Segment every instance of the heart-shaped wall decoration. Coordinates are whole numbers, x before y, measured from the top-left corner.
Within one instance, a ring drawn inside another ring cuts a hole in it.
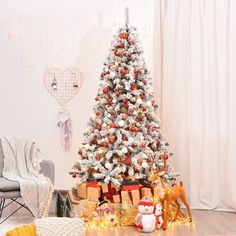
[[[78,68],[74,67],[70,67],[64,70],[63,70],[59,68],[51,68],[46,70],[44,74],[44,82],[46,87],[48,91],[56,100],[61,106],[65,106],[79,91],[81,87],[83,82],[83,78],[82,73],[79,72]]]

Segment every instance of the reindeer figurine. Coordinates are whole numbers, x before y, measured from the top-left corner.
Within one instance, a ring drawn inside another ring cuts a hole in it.
[[[180,205],[178,201],[179,198],[183,203],[186,206],[190,223],[192,220],[192,218],[189,205],[186,199],[185,191],[183,185],[181,181],[179,186],[175,184],[170,187],[166,186],[162,180],[159,173],[158,172],[156,173],[152,173],[149,179],[151,182],[156,184],[158,188],[158,194],[162,203],[164,210],[164,205],[165,207],[164,216],[164,220],[162,228],[166,230],[168,223],[168,217],[171,203],[173,202],[176,204],[177,208],[174,220],[176,220],[180,210]]]

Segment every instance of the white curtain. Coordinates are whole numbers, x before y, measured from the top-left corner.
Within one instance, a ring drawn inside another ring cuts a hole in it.
[[[174,153],[173,163],[180,174],[186,188],[188,197],[192,208],[227,210],[236,210],[236,24],[236,1],[231,0],[160,0],[155,2],[154,24],[156,28],[155,41],[155,54],[162,59],[157,61],[156,68],[154,72],[154,81],[160,92],[159,101],[163,132],[167,137]]]

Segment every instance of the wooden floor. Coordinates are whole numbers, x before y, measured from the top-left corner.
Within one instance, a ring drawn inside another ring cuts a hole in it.
[[[187,223],[183,225],[175,225],[171,228],[165,231],[159,230],[153,233],[141,233],[137,231],[135,227],[129,227],[121,229],[116,230],[98,231],[85,232],[85,236],[146,236],[176,236],[178,235],[191,236],[195,235],[202,236],[208,235],[215,236],[223,235],[228,236],[236,236],[236,213],[230,213],[213,211],[197,210],[191,210],[194,218],[193,223]],[[15,217],[10,219],[1,225],[0,226],[0,236],[5,236],[5,232],[10,229],[16,226],[24,224],[28,224],[33,222],[33,218],[27,217]]]
[[[232,236],[236,236],[236,213],[230,213],[214,211],[196,210],[192,210],[192,212],[194,219],[192,223],[188,223],[181,225],[174,225],[166,231],[161,230],[151,233],[141,233],[137,231],[135,227],[128,227],[123,229],[106,231],[88,232],[85,233],[86,236],[119,236],[146,236],[144,235],[153,236],[175,236],[179,235],[190,236],[196,235],[200,236],[209,235],[214,236],[223,235]]]

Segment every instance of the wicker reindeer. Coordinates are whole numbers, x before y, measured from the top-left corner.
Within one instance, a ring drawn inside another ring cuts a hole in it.
[[[185,191],[182,183],[181,181],[179,186],[175,184],[170,187],[166,186],[162,180],[158,172],[151,174],[151,175],[149,180],[153,183],[155,183],[158,188],[158,194],[162,203],[164,211],[164,220],[162,228],[165,230],[167,228],[168,222],[168,218],[171,204],[174,203],[177,207],[175,216],[174,220],[176,220],[180,210],[180,205],[178,201],[180,199],[186,207],[188,214],[190,223],[192,220],[192,218],[189,205],[186,199]]]

